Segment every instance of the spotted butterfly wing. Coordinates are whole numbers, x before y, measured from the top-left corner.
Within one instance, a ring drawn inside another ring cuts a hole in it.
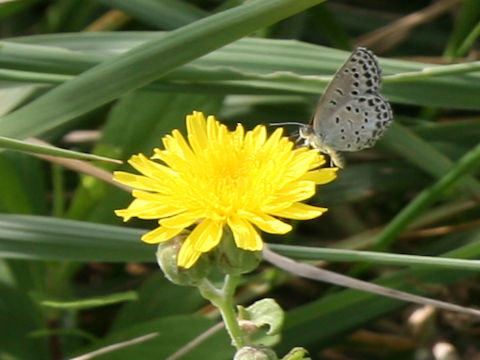
[[[310,126],[313,133],[322,145],[337,151],[356,151],[373,146],[392,121],[392,112],[389,104],[378,92],[381,86],[381,69],[373,53],[365,48],[359,46],[337,72],[319,101]]]

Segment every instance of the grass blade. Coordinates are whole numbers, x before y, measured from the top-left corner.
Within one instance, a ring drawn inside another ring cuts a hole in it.
[[[16,138],[35,135],[51,129],[112,100],[127,92],[145,85],[177,67],[250,33],[254,30],[268,25],[322,2],[322,0],[263,0],[250,2],[232,9],[213,15],[173,31],[158,40],[153,40],[137,47],[114,59],[103,63],[89,70],[72,80],[61,85],[19,110],[0,119],[0,135]]]

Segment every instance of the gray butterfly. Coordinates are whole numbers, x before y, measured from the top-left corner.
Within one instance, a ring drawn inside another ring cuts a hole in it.
[[[381,69],[374,54],[366,48],[358,47],[336,73],[319,101],[310,124],[301,126],[299,130],[299,136],[306,146],[312,147],[329,156],[334,166],[343,167],[343,161],[337,151],[356,151],[371,147],[382,135],[393,119],[393,115],[390,105],[378,92],[381,86]]]

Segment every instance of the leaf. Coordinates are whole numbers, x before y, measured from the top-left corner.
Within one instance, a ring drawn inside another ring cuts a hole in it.
[[[189,63],[171,70],[149,87],[158,90],[224,94],[228,93],[247,94],[312,94],[319,95],[338,68],[351,53],[297,41],[251,38],[244,38],[199,58]],[[146,46],[147,42],[171,36],[165,33],[119,33],[101,34],[47,35],[12,39],[3,43],[0,55],[0,63],[5,67],[15,69],[21,68],[39,72],[45,72],[45,81],[49,82],[49,73],[58,73],[63,67],[65,73],[79,73],[103,61],[109,61],[120,52],[130,51],[136,46]],[[396,103],[466,109],[479,109],[480,106],[474,95],[480,93],[479,76],[475,71],[479,66],[479,62],[475,62],[440,66],[402,60],[379,58],[385,77],[382,92],[391,102]],[[38,73],[33,73],[34,81],[39,82]],[[24,81],[30,81],[25,76]]]
[[[24,213],[22,214],[34,213],[41,214],[45,212],[47,203],[46,198],[46,188],[44,175],[32,176],[32,174],[41,174],[42,167],[41,161],[25,154],[15,153],[0,153],[0,172],[3,176],[0,176],[0,211],[10,213]]]
[[[122,10],[131,16],[146,23],[161,29],[173,29],[185,25],[208,15],[208,13],[187,2],[180,0],[164,0],[160,1],[152,0],[137,0],[133,1],[109,0],[100,0],[101,3]]]
[[[52,146],[43,145],[43,142],[38,142],[33,139],[29,141],[24,141],[12,139],[0,136],[0,148],[30,153],[43,154],[53,156],[92,161],[102,161],[114,163],[121,163],[121,161],[92,154],[88,154],[59,148]]]
[[[17,138],[34,135],[44,132],[111,101],[128,92],[146,85],[172,70],[190,61],[242,37],[257,29],[271,24],[321,2],[323,0],[264,0],[248,2],[241,6],[202,19],[143,44],[111,60],[106,61],[58,87],[11,114],[0,118],[0,135]]]
[[[118,293],[101,296],[92,297],[87,299],[80,299],[69,301],[63,300],[59,300],[45,299],[40,301],[43,306],[52,308],[56,309],[79,310],[95,308],[108,305],[121,303],[127,301],[131,301],[138,300],[137,292],[132,291],[128,291],[126,292]]]
[[[269,329],[267,332],[268,335],[278,334],[281,330],[284,318],[284,312],[275,300],[270,298],[264,298],[247,307],[239,306],[239,313],[242,320],[249,320],[258,327],[265,325],[268,325]]]
[[[6,258],[29,259],[49,259],[81,261],[155,261],[155,247],[144,244],[139,239],[145,231],[63,219],[35,216],[29,216],[0,214],[0,256]]]
[[[0,304],[0,359],[49,359],[49,355],[46,342],[40,339],[33,339],[29,337],[30,333],[46,326],[42,315],[37,307],[33,303],[28,295],[21,291],[0,283],[0,291],[1,295]]]

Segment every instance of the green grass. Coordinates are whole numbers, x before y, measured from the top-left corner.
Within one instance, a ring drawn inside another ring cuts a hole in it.
[[[131,198],[127,192],[84,173],[85,164],[68,169],[54,165],[31,154],[68,157],[87,161],[108,173],[130,166],[97,160],[116,159],[124,161],[137,152],[151,153],[164,135],[176,128],[184,130],[185,115],[195,110],[215,115],[230,127],[241,121],[248,129],[257,124],[290,121],[308,122],[318,98],[336,70],[348,56],[355,39],[421,8],[423,3],[357,1],[355,5],[317,0],[214,1],[98,0],[25,0],[1,3],[0,80],[0,334],[0,360],[70,358],[148,333],[159,333],[156,337],[94,359],[165,359],[218,322],[218,314],[210,309],[194,288],[174,286],[163,277],[155,263],[155,247],[141,243],[139,236],[156,225],[147,221],[122,224],[112,211],[126,206]],[[333,270],[390,287],[474,307],[480,294],[475,284],[480,248],[478,168],[480,164],[480,62],[463,58],[478,47],[480,8],[477,0],[459,2],[456,15],[448,12],[415,28],[387,51],[373,46],[384,72],[383,94],[393,105],[395,121],[374,149],[346,155],[347,166],[333,183],[320,187],[312,203],[330,208],[323,217],[294,225],[295,230],[285,236],[264,236],[273,249],[296,259],[320,262]],[[295,346],[307,346],[313,359],[328,359],[328,352],[337,352],[347,357],[375,359],[413,358],[441,339],[450,342],[462,358],[478,344],[468,322],[449,317],[433,318],[420,325],[424,337],[409,334],[408,320],[414,305],[367,293],[296,279],[267,264],[245,278],[237,298],[244,306],[259,298],[274,297],[287,311],[283,337],[276,349],[282,355]],[[179,359],[230,359],[234,352],[224,330],[218,330]],[[101,23],[105,31],[91,32],[84,30],[115,8],[124,11],[122,20]],[[86,142],[67,142],[64,137],[80,130],[93,130],[95,137]],[[400,348],[378,341],[384,335],[395,336],[410,345]],[[34,135],[56,147],[35,146],[24,140]],[[369,343],[361,335],[367,331],[371,336]]]

